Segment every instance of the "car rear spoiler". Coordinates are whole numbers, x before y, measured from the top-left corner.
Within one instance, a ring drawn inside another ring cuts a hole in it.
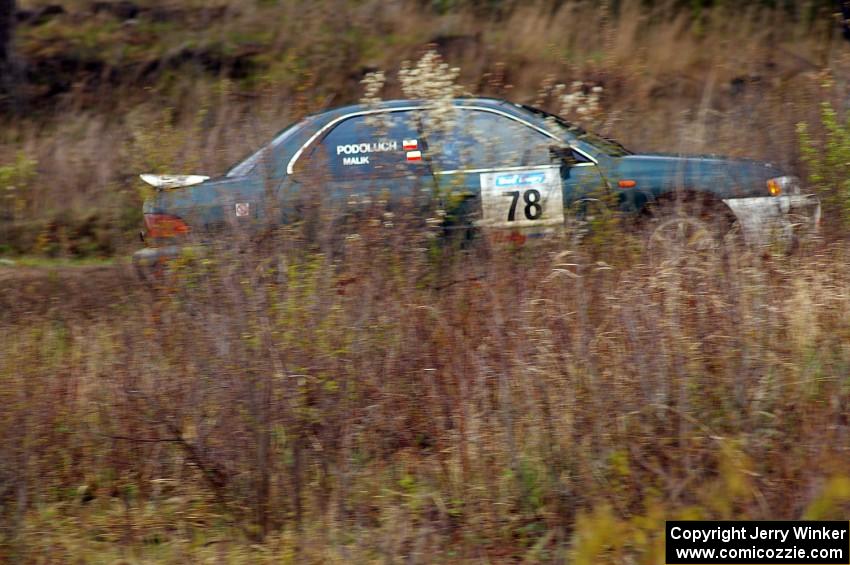
[[[145,182],[159,190],[171,189],[172,188],[186,187],[202,183],[210,178],[209,176],[199,175],[168,175],[140,174],[140,178]]]

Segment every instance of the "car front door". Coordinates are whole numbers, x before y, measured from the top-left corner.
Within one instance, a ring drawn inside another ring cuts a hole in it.
[[[561,143],[556,137],[513,115],[487,108],[458,107],[451,117],[441,122],[426,116],[422,127],[427,145],[426,158],[433,169],[437,184],[456,226],[462,228],[472,225],[486,229],[516,231],[531,235],[553,232],[563,227],[565,219],[565,203],[584,185],[600,185],[600,177],[597,167],[589,157],[575,151],[567,162],[552,156],[552,147]]]

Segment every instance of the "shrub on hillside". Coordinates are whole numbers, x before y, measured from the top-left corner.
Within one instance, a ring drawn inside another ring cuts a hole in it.
[[[801,156],[809,168],[808,179],[811,185],[822,197],[825,205],[844,226],[850,226],[850,160],[850,115],[842,121],[830,102],[823,102],[821,109],[821,123],[823,134],[816,140],[811,133],[807,124],[803,122],[798,124],[801,147]]]

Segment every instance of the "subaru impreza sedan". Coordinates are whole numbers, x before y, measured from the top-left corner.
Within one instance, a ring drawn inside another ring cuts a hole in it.
[[[304,207],[292,203],[309,192],[314,204],[344,209],[378,197],[390,207],[413,197],[440,201],[437,207],[450,208],[443,218],[454,227],[500,233],[544,234],[563,227],[577,211],[591,209],[585,204],[606,201],[625,215],[642,220],[647,244],[678,239],[682,245],[699,245],[723,236],[733,225],[744,239],[756,245],[775,237],[790,238],[798,230],[818,225],[821,207],[816,196],[804,193],[800,181],[770,163],[721,157],[632,153],[615,141],[592,134],[554,115],[529,106],[490,98],[463,98],[438,108],[428,102],[405,100],[341,107],[312,115],[280,132],[271,142],[221,176],[141,174],[142,179],[156,188],[155,195],[144,203],[144,240],[148,246],[134,255],[137,264],[146,265],[178,254],[187,241],[211,241],[228,226],[249,230],[258,225],[297,222]]]

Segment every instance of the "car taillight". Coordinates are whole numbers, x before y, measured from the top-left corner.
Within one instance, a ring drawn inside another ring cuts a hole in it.
[[[144,214],[144,224],[150,238],[169,238],[189,233],[190,229],[188,225],[180,218],[176,216],[164,214]]]

